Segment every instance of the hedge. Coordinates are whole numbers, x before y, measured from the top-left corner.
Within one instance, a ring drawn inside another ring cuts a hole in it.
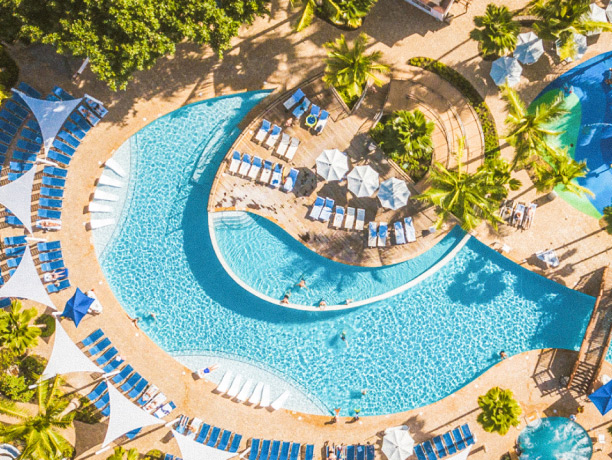
[[[0,45],[0,102],[5,98],[10,96],[9,90],[16,85],[19,75],[19,69],[16,63],[10,56],[4,47]]]
[[[465,77],[455,70],[437,60],[425,57],[417,57],[409,59],[408,64],[433,72],[454,86],[467,99],[479,118],[484,133],[485,149],[485,157],[494,156],[499,153],[499,140],[494,119],[489,109],[481,95]]]

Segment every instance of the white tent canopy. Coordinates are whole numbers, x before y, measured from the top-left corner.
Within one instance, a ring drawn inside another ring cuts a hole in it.
[[[47,306],[51,308],[56,309],[47,292],[39,276],[32,257],[29,246],[26,246],[22,259],[16,270],[10,278],[0,289],[0,298],[5,297],[14,297],[32,300]]]
[[[341,180],[348,171],[348,160],[346,154],[337,149],[324,150],[316,159],[316,165],[317,173],[324,179],[328,181],[334,181]]]
[[[32,189],[34,177],[36,173],[36,166],[33,166],[31,169],[14,181],[0,187],[0,204],[9,209],[22,223],[28,232],[32,233],[31,214]]]
[[[166,423],[163,420],[155,417],[133,403],[119,392],[113,385],[107,383],[110,405],[110,412],[108,428],[102,446],[105,447],[114,440],[135,429],[153,425]]]
[[[382,206],[391,209],[396,210],[406,205],[410,194],[406,183],[399,179],[392,177],[381,183],[378,196]]]
[[[56,375],[80,372],[102,373],[103,371],[94,364],[74,343],[62,327],[57,317],[55,323],[55,339],[52,352],[46,367],[39,380],[46,380],[55,377]]]
[[[195,441],[172,430],[172,432],[179,446],[183,460],[226,460],[235,456],[238,454],[210,447]]]
[[[387,430],[383,439],[382,451],[389,460],[404,460],[413,454],[414,448],[414,441],[407,429],[394,429],[390,430]]]
[[[601,22],[605,23],[608,22],[608,19],[606,11],[595,3],[591,3],[589,7],[590,11],[588,15],[588,19],[595,22]],[[595,30],[587,33],[587,35],[596,35],[601,33],[602,31],[600,28]]]
[[[33,113],[39,125],[42,134],[45,153],[47,154],[55,138],[70,114],[81,102],[83,98],[65,101],[51,101],[30,97],[15,89],[11,90],[17,94],[28,106]]]
[[[379,176],[377,172],[368,165],[363,166],[357,166],[348,174],[348,189],[358,197],[368,197],[373,195],[379,186]]]

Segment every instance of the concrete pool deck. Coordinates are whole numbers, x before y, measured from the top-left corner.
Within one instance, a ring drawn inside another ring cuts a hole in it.
[[[194,382],[188,371],[146,337],[134,329],[103,277],[85,224],[90,219],[85,212],[95,182],[102,172],[100,166],[125,140],[154,119],[185,104],[232,92],[280,86],[288,89],[323,69],[321,44],[339,35],[339,31],[320,21],[298,35],[291,31],[291,22],[295,17],[285,1],[272,4],[272,19],[260,19],[240,36],[221,63],[208,51],[192,45],[180,45],[175,56],[163,59],[152,70],[140,73],[124,93],[111,93],[87,71],[77,85],[69,78],[80,62],[59,57],[48,47],[39,46],[11,48],[19,63],[22,77],[39,90],[48,91],[56,84],[76,94],[87,92],[105,102],[111,110],[107,118],[87,136],[69,167],[62,232],[45,235],[61,239],[66,264],[71,270],[71,282],[85,290],[94,287],[106,311],[99,318],[87,318],[78,331],[66,324],[67,331],[76,341],[98,327],[102,327],[123,355],[144,377],[157,384],[178,406],[176,413],[185,413],[243,434],[246,440],[250,436],[317,443],[317,457],[323,442],[380,442],[380,431],[390,426],[408,423],[418,442],[468,420],[479,441],[471,457],[477,460],[496,459],[511,449],[519,431],[514,429],[505,437],[484,433],[476,423],[476,397],[497,384],[513,389],[526,414],[533,409],[546,414],[569,415],[576,407],[576,397],[557,388],[556,382],[573,364],[574,353],[559,351],[531,351],[504,361],[455,394],[433,405],[392,416],[368,417],[355,424],[343,419],[338,425],[327,424],[331,419],[283,412],[271,413],[237,405],[211,393],[213,384]],[[532,229],[523,232],[504,226],[497,235],[485,227],[478,229],[478,238],[488,243],[503,242],[512,247],[509,256],[534,270],[568,286],[581,286],[595,270],[610,262],[612,238],[601,229],[595,219],[588,218],[559,199],[551,202],[536,194],[525,172],[516,175],[523,181],[523,189],[510,194],[513,199],[541,201]],[[473,16],[483,13],[488,1],[475,0],[465,14],[462,4],[452,7],[456,17],[450,26],[441,24],[400,0],[380,0],[362,29],[374,38],[374,48],[383,51],[386,59],[398,69],[406,69],[408,57],[426,55],[439,59],[461,72],[484,96],[502,132],[505,112],[496,87],[488,77],[491,63],[478,58],[476,44],[468,38]],[[548,82],[569,68],[547,57],[525,69],[520,91],[525,100],[532,100]],[[107,454],[93,455],[104,436],[105,426],[76,424],[78,458],[106,458]],[[612,416],[601,417],[591,405],[585,404],[586,411],[577,418],[592,436],[604,434],[608,445],[592,458],[607,459],[612,439],[606,430]],[[179,449],[162,429],[126,444],[143,452],[156,447],[177,455]],[[562,260],[558,269],[543,271],[532,257],[536,250],[554,247]],[[612,48],[612,34],[604,34],[590,47],[584,60]],[[83,376],[69,379],[77,389],[92,380]],[[53,295],[55,305],[62,306],[72,292]],[[504,2],[512,8],[524,7],[525,1]],[[49,345],[41,342],[40,354],[48,355]],[[501,152],[509,158],[511,151],[504,143]],[[612,366],[606,363],[604,372],[612,375]]]

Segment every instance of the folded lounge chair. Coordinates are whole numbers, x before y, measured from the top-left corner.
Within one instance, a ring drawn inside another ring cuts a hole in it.
[[[298,138],[292,137],[291,142],[289,146],[285,155],[286,159],[289,161],[291,161],[295,155],[296,152],[300,142]]]
[[[270,184],[273,188],[278,188],[281,184],[283,168],[281,164],[277,164],[272,174],[272,178]]]
[[[355,218],[355,208],[351,207],[347,207],[346,218],[344,225],[345,230],[346,229],[352,229],[354,224]]]
[[[110,339],[106,338],[104,338],[104,339],[91,347],[88,351],[90,355],[91,356],[95,355],[101,352],[107,348],[111,345],[111,343]]]
[[[416,241],[416,237],[415,230],[413,223],[413,218],[411,217],[408,217],[404,218],[404,223],[406,235],[406,240],[411,243]]]
[[[371,222],[369,223],[368,234],[368,247],[376,247],[377,241],[377,223],[375,222]]]
[[[344,211],[344,207],[336,205],[336,210],[335,215],[332,226],[336,228],[341,228],[342,226],[343,221],[345,213]]]
[[[256,386],[250,398],[249,397],[248,403],[253,404],[251,405],[256,406],[261,400],[263,389],[264,384],[260,381]]]
[[[270,122],[264,119],[262,121],[262,125],[256,135],[255,138],[256,141],[261,143],[265,138],[267,134],[270,130],[271,126]]]
[[[62,259],[62,251],[60,250],[54,250],[56,251],[46,252],[42,252],[38,254],[38,257],[41,262],[49,262],[58,259]]]
[[[282,158],[285,154],[289,145],[291,137],[290,135],[286,133],[282,133],[281,141],[278,145],[276,150],[276,154]]]
[[[265,384],[264,385],[262,391],[262,396],[260,401],[257,407],[266,408],[270,406],[270,389],[269,385]]]
[[[305,97],[299,106],[295,108],[293,112],[292,113],[293,116],[298,119],[301,118],[306,111],[309,107],[310,105],[310,101]]]
[[[56,167],[52,166],[46,166],[43,168],[43,172],[46,176],[47,175],[55,176],[61,178],[65,178],[67,175],[68,170],[66,169]]]
[[[268,160],[267,159],[264,163],[262,172],[259,180],[263,183],[268,184],[270,181],[271,176],[272,172],[272,162]]]
[[[241,387],[242,381],[243,378],[241,374],[237,374],[233,380],[226,394],[231,398],[232,398],[236,397]]]
[[[39,209],[37,213],[40,218],[45,219],[60,219],[61,217],[61,212],[59,211],[50,210],[42,208],[40,209]]]
[[[290,395],[290,391],[285,391],[274,401],[271,403],[270,407],[274,410],[278,410],[283,407],[284,404]]]
[[[363,230],[365,222],[365,209],[360,208],[358,209],[357,210],[357,216],[355,225],[355,229],[358,230]]]
[[[139,373],[135,372],[132,376],[130,376],[128,380],[121,385],[119,389],[124,393],[130,391],[138,382],[142,378]]]
[[[262,161],[260,157],[254,156],[253,161],[248,173],[248,177],[252,179],[256,179],[261,169],[262,163]]]
[[[146,379],[142,378],[127,395],[130,398],[137,398],[144,390],[148,384],[148,382]]]
[[[291,169],[283,185],[283,189],[285,192],[289,192],[293,190],[298,177],[299,172],[297,169],[291,168]]]
[[[300,102],[305,95],[302,90],[298,88],[289,99],[286,100],[283,104],[286,110],[290,110],[293,107]]]
[[[279,138],[282,130],[279,126],[275,124],[273,127],[271,132],[268,138],[265,143],[266,148],[273,148]]]
[[[216,388],[215,392],[216,391],[221,394],[225,394],[228,391],[233,375],[231,371],[227,371],[224,375],[222,379]]]
[[[242,160],[239,171],[238,173],[243,176],[246,176],[251,166],[251,158],[249,154],[245,153],[246,154],[243,154]]]
[[[405,236],[404,229],[401,222],[400,223],[399,221],[394,223],[395,237],[396,245],[399,245],[407,243],[406,242]]]
[[[235,150],[233,152],[231,162],[230,160],[229,172],[234,174],[238,171],[241,161],[241,156],[239,152]]]
[[[328,222],[331,216],[335,202],[334,200],[330,198],[326,198],[325,200],[325,204],[321,213],[318,219],[324,222]]]
[[[236,397],[236,401],[240,402],[241,403],[247,400],[247,399],[250,394],[253,387],[253,380],[249,378],[250,379],[247,379],[242,388]]]
[[[41,269],[43,272],[47,272],[55,270],[62,268],[64,268],[64,265],[63,260],[59,260],[49,263],[45,263],[41,264]]]

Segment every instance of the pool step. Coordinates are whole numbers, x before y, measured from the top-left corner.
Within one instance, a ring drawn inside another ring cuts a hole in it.
[[[220,227],[239,228],[243,229],[243,228],[252,226],[256,225],[253,219],[248,213],[239,211],[224,211],[220,212],[214,213],[214,223],[216,228]]]

